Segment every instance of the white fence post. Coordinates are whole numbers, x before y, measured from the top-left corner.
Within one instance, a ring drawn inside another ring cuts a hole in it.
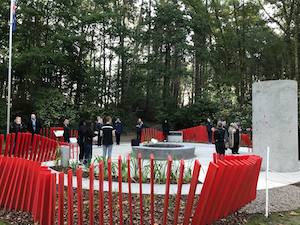
[[[266,161],[267,159],[266,174],[266,201],[265,216],[267,219],[269,216],[269,187],[268,183],[269,177],[269,161],[270,149],[271,148],[267,147],[267,156]]]

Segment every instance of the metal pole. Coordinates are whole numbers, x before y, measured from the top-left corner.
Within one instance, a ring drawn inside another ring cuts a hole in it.
[[[266,161],[267,159],[266,174],[266,202],[265,217],[268,218],[269,216],[269,187],[268,183],[269,175],[269,159],[270,149],[271,148],[267,147],[267,157]]]
[[[10,117],[11,99],[11,78],[12,60],[12,52],[13,34],[13,12],[14,2],[15,1],[11,0],[10,15],[10,22],[9,39],[9,58],[8,75],[8,87],[7,104],[7,133],[9,133],[10,125]]]

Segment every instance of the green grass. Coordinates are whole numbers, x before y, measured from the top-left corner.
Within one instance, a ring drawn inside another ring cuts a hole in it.
[[[285,212],[275,213],[271,214],[269,218],[268,219],[263,215],[256,215],[258,214],[249,217],[247,220],[248,220],[247,225],[299,225],[300,223],[300,209],[297,210],[289,212]]]
[[[7,225],[7,223],[2,221],[0,221],[0,225]]]

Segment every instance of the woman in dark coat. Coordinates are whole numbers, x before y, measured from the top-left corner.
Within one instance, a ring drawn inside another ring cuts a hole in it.
[[[79,123],[78,133],[78,137],[77,141],[79,148],[80,151],[79,156],[79,161],[82,162],[83,162],[84,156],[84,133],[85,133],[87,129],[86,122],[87,121],[83,120]]]
[[[92,124],[90,122],[86,122],[86,126],[84,128],[82,133],[83,139],[84,155],[84,159],[83,163],[85,164],[89,164],[91,162],[92,156],[92,151],[93,137],[96,136],[92,128]]]
[[[121,118],[117,118],[114,125],[115,130],[116,142],[117,145],[120,145],[120,140],[123,129],[123,125],[120,119]]]
[[[164,138],[165,142],[166,141],[169,134],[170,128],[169,129],[169,124],[167,120],[164,120],[163,125],[162,123],[162,127]]]
[[[69,121],[70,120],[66,119],[64,121],[64,127],[63,125],[64,132],[63,134],[64,142],[70,143],[70,136],[71,130],[69,126]]]
[[[220,154],[224,155],[225,153],[225,131],[222,126],[222,122],[220,120],[217,124],[217,128],[214,133],[215,143],[216,151],[219,155]]]

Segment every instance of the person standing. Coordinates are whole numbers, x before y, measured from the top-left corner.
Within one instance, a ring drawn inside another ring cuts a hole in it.
[[[234,134],[234,147],[233,145],[234,154],[239,154],[239,153],[238,150],[239,152],[240,140],[241,140],[240,135],[241,127],[239,122],[236,122],[235,124],[236,132]]]
[[[22,125],[22,120],[20,116],[17,116],[14,121],[11,127],[11,133],[15,133],[16,135],[21,132],[25,132],[25,128],[23,124]]]
[[[120,145],[120,139],[123,129],[123,125],[120,119],[121,118],[117,118],[114,125],[115,130],[116,142],[117,145]]]
[[[69,120],[67,119],[65,119],[63,125],[64,132],[63,134],[64,142],[70,143],[70,136],[71,136],[70,134],[71,130],[69,126]]]
[[[40,134],[41,125],[40,124],[39,120],[37,120],[36,116],[33,112],[31,115],[31,118],[29,122],[27,128],[27,132],[28,130],[31,134],[32,132],[32,135],[36,134]]]
[[[208,118],[206,122],[206,126],[208,138],[209,145],[210,144],[212,143],[212,129],[213,127],[210,119]]]
[[[78,134],[77,142],[78,144],[80,153],[79,154],[79,159],[80,163],[82,163],[84,158],[85,153],[84,148],[85,137],[84,134],[86,133],[87,127],[86,122],[87,121],[83,120],[79,123]]]
[[[94,132],[92,128],[92,123],[90,122],[86,122],[86,125],[84,130],[83,131],[83,137],[84,157],[83,164],[85,165],[89,165],[91,161],[92,157],[92,151],[93,137],[95,136]]]
[[[141,142],[141,138],[142,132],[144,126],[143,122],[141,118],[139,118],[136,125],[136,132],[137,138],[136,138],[139,143]]]
[[[103,157],[105,160],[107,155],[109,160],[111,158],[113,143],[113,137],[115,134],[115,130],[113,126],[112,125],[112,118],[109,116],[108,115],[105,119],[106,123],[104,124],[102,128],[103,140]]]
[[[219,155],[220,154],[224,155],[225,153],[225,131],[222,126],[222,122],[220,121],[219,120],[217,124],[217,128],[214,132],[215,142],[216,151]]]
[[[100,147],[102,144],[102,140],[101,131],[103,124],[103,119],[99,116],[97,116],[97,120],[95,124],[95,130],[97,134],[97,145]]]
[[[162,125],[163,135],[164,135],[164,139],[166,142],[169,134],[169,132],[170,130],[168,121],[169,120],[165,119]]]
[[[225,149],[226,151],[229,146],[229,135],[228,130],[227,123],[224,119],[222,122],[222,126],[225,132],[225,138],[224,136],[225,144]]]
[[[240,134],[238,126],[236,123],[231,123],[228,131],[229,133],[229,147],[232,151],[232,154],[238,154],[239,147],[240,141]]]

